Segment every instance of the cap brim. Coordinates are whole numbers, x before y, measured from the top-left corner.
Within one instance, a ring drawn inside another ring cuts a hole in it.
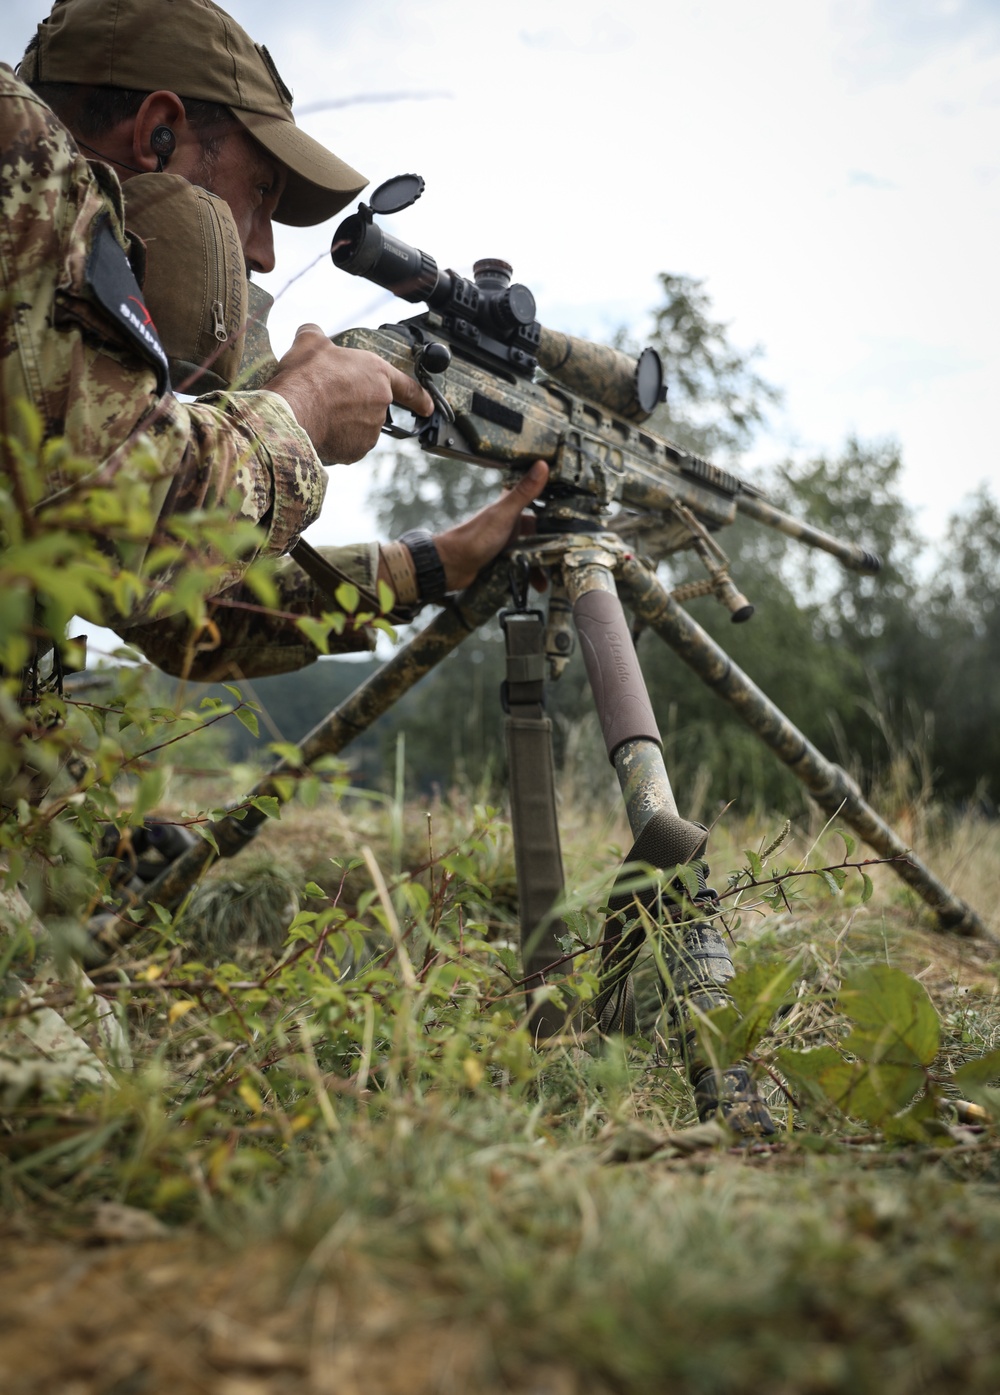
[[[259,113],[233,108],[233,113],[258,142],[285,166],[288,172],[287,183],[274,215],[275,221],[293,226],[309,226],[321,223],[337,214],[353,201],[369,183],[367,179],[290,121]]]

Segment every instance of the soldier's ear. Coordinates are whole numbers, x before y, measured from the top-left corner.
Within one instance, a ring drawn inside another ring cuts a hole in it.
[[[188,124],[182,100],[177,94],[163,89],[150,94],[143,102],[136,116],[132,133],[132,152],[134,165],[143,171],[151,173],[163,168],[164,157],[172,155],[188,133]],[[174,139],[170,150],[163,151],[164,131]]]

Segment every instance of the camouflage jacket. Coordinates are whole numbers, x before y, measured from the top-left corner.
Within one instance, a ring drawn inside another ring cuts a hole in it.
[[[164,364],[129,263],[120,186],[109,166],[88,164],[59,120],[9,69],[0,66],[0,463],[7,469],[11,446],[24,429],[14,405],[24,399],[39,411],[45,438],[63,437],[71,455],[93,462],[103,481],[127,478],[140,454],[156,463],[151,490],[161,519],[234,501],[238,516],[260,528],[259,556],[282,557],[319,513],[327,480],[315,451],[284,399],[266,390],[210,396],[185,405],[170,393]],[[288,558],[279,566],[279,614],[244,608],[256,601],[239,586],[248,562],[203,557],[221,570],[212,637],[194,639],[178,616],[152,622],[141,607],[125,615],[108,614],[107,623],[166,670],[200,678],[287,671],[313,661],[317,652],[296,629],[293,616],[331,609],[331,604]],[[376,544],[331,551],[334,561],[370,588],[379,564]],[[64,486],[56,463],[43,483],[43,498]],[[369,648],[367,636],[347,634],[339,648]]]

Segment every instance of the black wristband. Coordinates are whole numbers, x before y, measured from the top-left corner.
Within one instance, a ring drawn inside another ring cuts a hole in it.
[[[445,599],[448,590],[445,572],[432,536],[426,529],[415,529],[404,533],[399,539],[408,549],[412,556],[421,603],[440,603]]]

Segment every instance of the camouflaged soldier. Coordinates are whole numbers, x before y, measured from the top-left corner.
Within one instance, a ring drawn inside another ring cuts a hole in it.
[[[210,0],[176,0],[151,6],[143,0],[59,0],[30,43],[17,75],[0,69],[0,263],[6,292],[0,319],[0,433],[18,430],[10,404],[23,397],[41,411],[47,436],[65,436],[73,454],[99,462],[106,477],[128,471],[137,446],[153,454],[160,470],[153,497],[161,518],[219,504],[237,491],[240,515],[261,529],[260,556],[286,554],[319,512],[326,484],[322,463],[354,463],[375,445],[391,401],[422,413],[432,406],[422,387],[372,354],[336,347],[315,324],[303,326],[263,391],[216,391],[187,405],[171,394],[170,371],[195,360],[198,350],[161,344],[154,322],[176,320],[174,301],[196,295],[189,280],[164,267],[140,289],[145,259],[141,239],[130,234],[129,187],[145,186],[134,215],[153,246],[179,209],[225,258],[224,336],[236,344],[247,315],[238,282],[243,273],[273,269],[272,219],[295,225],[317,224],[338,212],[366,186],[362,176],[295,126],[289,93],[268,54]],[[329,610],[331,584],[344,574],[370,592],[381,578],[409,608],[463,586],[506,544],[522,507],[540,492],[547,471],[538,465],[515,489],[468,522],[437,537],[408,535],[406,542],[325,550],[309,576],[287,558],[279,567],[280,618],[221,606],[215,610],[216,644],[196,651],[184,619],[108,614],[108,623],[164,669],[203,679],[289,671],[318,656],[288,616]],[[224,600],[239,602],[243,564],[229,564]],[[193,306],[193,340],[219,302]],[[346,634],[342,648],[368,647],[367,636]],[[206,371],[210,384],[227,387],[215,364]]]

